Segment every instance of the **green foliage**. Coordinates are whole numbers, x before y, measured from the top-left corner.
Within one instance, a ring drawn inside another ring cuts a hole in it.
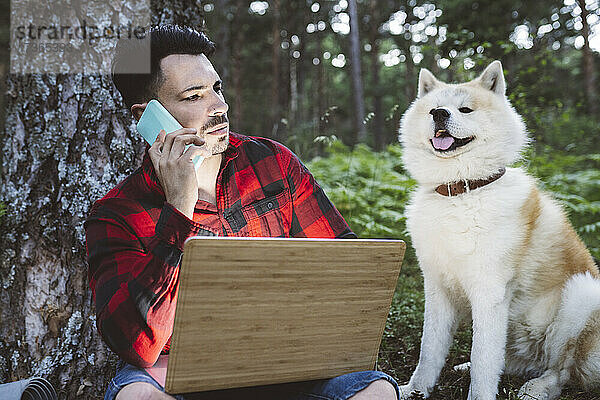
[[[565,208],[573,225],[595,258],[600,259],[600,154],[575,155],[564,152],[560,152],[548,147],[538,149],[532,149],[528,158],[529,160],[528,168],[531,173],[539,178],[541,187],[552,194]]]
[[[415,183],[405,172],[401,164],[401,150],[399,144],[390,145],[385,151],[375,152],[365,145],[358,145],[352,150],[338,141],[334,141],[326,150],[328,156],[314,158],[309,164],[309,168],[332,201],[343,215],[354,232],[361,238],[384,238],[407,239],[404,211],[404,206],[408,200],[408,196]]]
[[[385,151],[375,152],[363,144],[351,149],[333,138],[322,136],[315,140],[325,145],[326,157],[315,157],[309,164],[309,168],[357,235],[364,238],[400,238],[409,242],[406,230],[404,208],[415,182],[406,173],[401,163],[401,147],[397,144],[389,145]],[[565,208],[573,225],[595,257],[600,259],[600,154],[575,155],[547,147],[531,147],[525,157],[525,165],[530,173],[539,178],[541,188],[552,194]]]
[[[578,75],[580,59],[577,55],[562,57],[558,54],[545,50],[531,57],[524,57],[518,68],[508,68],[509,99],[524,119],[534,141],[534,145],[538,149],[550,146],[555,150],[581,154],[600,151],[600,127],[597,116],[585,114],[584,84]]]

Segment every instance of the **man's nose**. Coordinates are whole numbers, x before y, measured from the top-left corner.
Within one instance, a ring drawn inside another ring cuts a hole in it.
[[[433,116],[433,120],[437,123],[439,123],[443,122],[449,118],[450,116],[450,112],[443,108],[438,108],[436,109],[431,109],[429,113]]]
[[[226,114],[228,110],[228,105],[225,101],[221,96],[215,95],[215,100],[214,102],[209,109],[209,113],[211,117]]]

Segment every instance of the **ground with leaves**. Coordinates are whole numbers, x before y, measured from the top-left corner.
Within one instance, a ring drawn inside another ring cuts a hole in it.
[[[395,377],[400,384],[408,381],[418,361],[424,308],[423,282],[417,265],[405,264],[403,267],[388,319],[379,355],[378,368]],[[471,345],[471,330],[469,326],[464,326],[458,331],[436,388],[430,397],[431,400],[453,400],[466,399],[469,388],[470,378],[468,372],[457,372],[453,370],[453,366],[469,361],[469,357]],[[499,400],[517,400],[517,393],[521,385],[525,383],[525,378],[504,376],[501,381],[499,388]],[[600,400],[600,390],[590,391],[584,391],[576,387],[568,387],[563,390],[561,400]]]

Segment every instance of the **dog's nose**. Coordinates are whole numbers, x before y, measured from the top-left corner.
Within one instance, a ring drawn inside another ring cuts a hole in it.
[[[442,108],[436,108],[438,109],[433,109],[429,112],[433,117],[434,121],[437,123],[443,122],[449,118],[450,114],[446,109]]]

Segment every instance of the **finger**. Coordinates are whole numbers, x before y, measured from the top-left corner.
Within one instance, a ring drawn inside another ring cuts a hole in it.
[[[188,145],[192,145],[201,146],[205,144],[204,140],[197,136],[193,134],[183,134],[175,138],[169,156],[170,159],[178,159],[182,156]]]
[[[158,150],[160,151],[162,150],[162,146],[165,140],[166,133],[164,129],[161,129],[154,142],[151,146],[151,150],[153,148]]]
[[[172,146],[175,139],[176,138],[181,135],[188,134],[194,134],[198,131],[194,128],[181,128],[166,135],[165,141],[163,147],[163,153],[169,154],[171,151]],[[180,153],[179,152],[178,156],[182,154]]]
[[[166,136],[166,131],[163,129],[162,128],[157,137],[157,141],[160,143],[159,148],[161,152],[162,150]]]
[[[165,140],[166,132],[162,129],[157,136],[154,142],[150,147],[149,151],[149,155],[154,166],[156,171],[158,168],[158,162],[162,153],[161,149]]]
[[[186,150],[182,156],[182,158],[189,162],[193,162],[196,156],[201,156],[204,158],[206,158],[212,155],[207,147],[203,145],[201,146],[194,144],[193,144]]]
[[[184,127],[186,128],[181,128],[172,132],[172,134],[177,134],[175,135],[190,133],[196,133],[198,129],[190,127]]]

